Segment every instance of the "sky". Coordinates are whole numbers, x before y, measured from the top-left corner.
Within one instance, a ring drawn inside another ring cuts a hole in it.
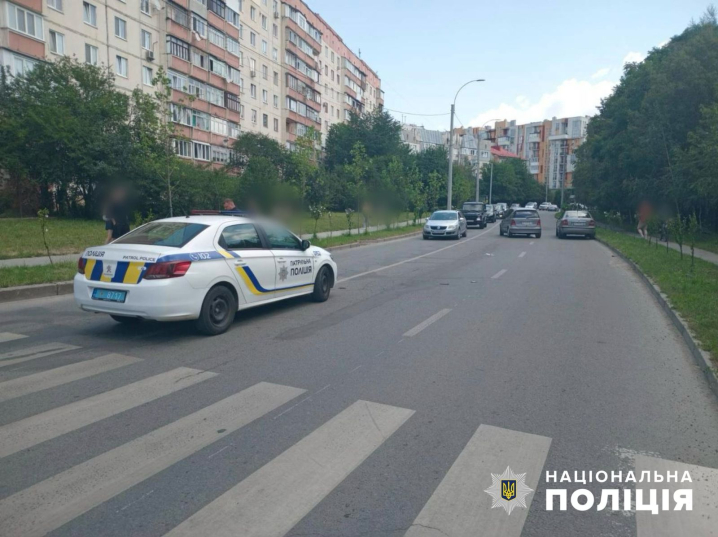
[[[461,91],[456,102],[455,126],[479,126],[496,119],[515,119],[520,123],[577,115],[594,115],[601,99],[609,95],[620,79],[625,62],[642,60],[652,48],[662,46],[685,29],[692,19],[699,19],[711,0],[540,0],[536,1],[436,0],[305,0],[309,6],[323,17],[355,52],[361,51],[361,57],[379,74],[385,94],[385,105],[399,121],[448,131],[450,106],[458,89],[469,80],[483,78],[485,82],[470,84]]]

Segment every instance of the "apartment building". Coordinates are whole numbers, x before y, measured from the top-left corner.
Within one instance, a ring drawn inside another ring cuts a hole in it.
[[[576,164],[576,150],[586,138],[587,128],[590,116],[578,116],[566,118],[554,118],[549,122],[548,143],[546,150],[545,179],[548,183],[548,189],[571,188],[573,172]]]
[[[232,143],[242,130],[265,134],[292,149],[296,138],[314,126],[322,145],[332,124],[348,120],[351,113],[370,111],[384,104],[379,76],[343,43],[339,35],[301,0],[65,0],[0,0],[0,64],[8,68],[11,74],[22,74],[40,62],[71,55],[92,64],[109,66],[115,74],[117,87],[128,92],[138,88],[154,92],[152,81],[161,65],[167,71],[172,88],[171,118],[181,135],[174,144],[179,157],[219,166],[228,162]]]
[[[526,161],[529,172],[538,183],[545,184],[546,151],[548,146],[548,135],[551,125],[551,121],[546,120],[539,122],[534,122],[517,126],[517,134],[516,151],[519,156]]]

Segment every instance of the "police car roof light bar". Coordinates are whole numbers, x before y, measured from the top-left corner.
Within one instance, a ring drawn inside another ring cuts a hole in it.
[[[235,216],[247,216],[251,214],[247,211],[235,210],[212,210],[194,209],[190,211],[190,215],[212,215]]]

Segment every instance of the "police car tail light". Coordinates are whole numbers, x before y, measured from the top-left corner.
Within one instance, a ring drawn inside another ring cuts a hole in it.
[[[81,256],[78,260],[77,268],[77,272],[81,274],[84,274],[86,265],[86,259],[82,257]]]
[[[161,262],[150,265],[145,274],[144,279],[165,279],[169,278],[180,277],[186,274],[191,264],[191,261],[178,261],[176,262]]]

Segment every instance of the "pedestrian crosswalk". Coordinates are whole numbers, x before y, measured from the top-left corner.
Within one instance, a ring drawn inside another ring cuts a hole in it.
[[[0,353],[0,367],[9,366],[68,351],[78,349],[77,346],[60,343],[50,343],[41,345],[4,353]]]
[[[216,454],[229,447],[227,436],[250,434],[245,427],[302,400],[303,388],[268,382],[258,382],[221,399],[208,389],[200,393],[209,399],[200,409],[186,415],[175,415],[162,426],[27,486],[0,500],[0,534],[5,537],[46,535],[205,449]],[[344,406],[298,441],[283,447],[281,453],[183,517],[173,528],[163,529],[168,537],[203,536],[281,537],[292,533],[292,529],[410,422],[416,410],[359,399]],[[508,537],[521,535],[551,447],[552,438],[481,424],[453,459],[453,463],[412,519],[407,520],[405,537],[497,535]],[[183,393],[194,386],[209,386],[223,378],[218,373],[186,367],[176,368],[0,426],[0,458],[25,456],[24,451],[75,431],[90,438],[100,422],[145,405],[157,405],[160,399]],[[141,359],[119,354],[109,354],[0,382],[0,402],[81,380],[92,383],[95,375],[143,363]],[[525,485],[530,489],[525,508],[514,509],[510,515],[496,506],[487,491],[493,475],[509,467],[525,476]],[[662,537],[688,531],[694,536],[710,529],[710,521],[671,514],[662,525],[657,518],[636,513],[638,534]],[[0,361],[21,359],[31,355],[38,359],[77,348],[56,343],[29,347],[0,355]],[[635,464],[637,470],[675,470],[674,463],[651,457],[638,457]],[[691,472],[707,471],[705,498],[714,498],[718,491],[710,488],[718,479],[718,471],[691,467]]]

